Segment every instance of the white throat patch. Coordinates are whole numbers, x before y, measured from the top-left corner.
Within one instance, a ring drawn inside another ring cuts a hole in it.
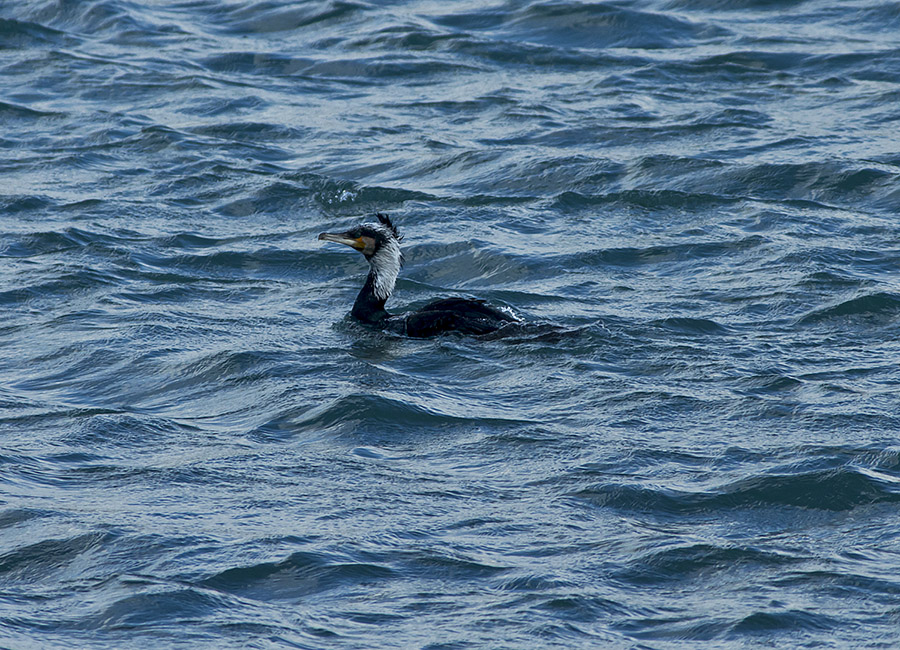
[[[375,275],[374,290],[375,296],[380,300],[387,300],[393,292],[400,269],[401,263],[401,253],[399,244],[391,232],[370,261],[371,268]]]

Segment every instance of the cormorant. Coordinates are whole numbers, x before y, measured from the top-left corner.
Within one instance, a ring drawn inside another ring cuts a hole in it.
[[[344,233],[320,233],[318,239],[347,245],[362,253],[370,265],[367,278],[352,307],[351,315],[361,322],[411,337],[425,338],[449,332],[478,335],[491,333],[510,323],[519,322],[514,316],[479,300],[460,298],[447,298],[430,303],[419,310],[400,315],[391,314],[384,309],[385,303],[392,294],[402,261],[400,246],[401,235],[388,216],[380,213],[375,215],[379,223],[364,223]]]

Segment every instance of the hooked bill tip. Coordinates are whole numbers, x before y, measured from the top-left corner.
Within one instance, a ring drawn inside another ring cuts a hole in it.
[[[346,245],[358,250],[362,250],[365,246],[363,243],[361,238],[353,239],[355,238],[348,237],[346,233],[329,233],[321,233],[318,237],[319,240],[333,242]]]

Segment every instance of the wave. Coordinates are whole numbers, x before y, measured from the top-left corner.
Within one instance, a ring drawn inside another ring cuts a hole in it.
[[[69,227],[56,231],[31,232],[23,235],[6,235],[7,243],[1,254],[7,257],[27,258],[36,257],[90,247],[94,250],[110,250],[116,247],[134,243],[143,239],[132,231],[122,230],[113,233],[91,230],[75,227]],[[28,203],[25,209],[44,209],[57,204],[53,201],[36,199]]]
[[[630,206],[654,210],[684,209],[688,208],[692,209],[726,207],[741,202],[738,198],[709,193],[680,191],[680,190],[635,189],[599,194],[586,194],[575,191],[567,191],[555,197],[554,206],[562,210],[589,210],[599,206]]]
[[[77,629],[100,631],[132,629],[148,627],[156,628],[168,625],[184,626],[193,624],[197,621],[216,616],[221,612],[240,605],[229,598],[225,598],[208,590],[173,586],[168,588],[157,588],[153,591],[119,598],[104,607],[96,614],[82,617],[71,626]]]
[[[623,65],[640,65],[648,63],[646,58],[637,55],[618,52],[599,48],[591,49],[559,47],[525,40],[482,37],[465,35],[451,39],[444,47],[447,52],[471,59],[483,65],[508,67],[513,69],[532,70],[538,69],[580,71],[595,71],[599,69],[613,69]]]
[[[376,56],[361,56],[339,59],[319,59],[308,57],[295,57],[275,53],[232,52],[213,55],[204,60],[204,67],[211,72],[272,77],[297,77],[308,79],[344,81],[359,84],[388,85],[392,78],[422,77],[426,78],[480,71],[479,66],[465,62],[449,61],[438,58],[425,59],[405,54],[396,54]]]
[[[598,3],[586,5],[551,2],[536,2],[515,14],[511,22],[512,33],[525,39],[571,47],[592,48],[608,48],[617,47],[643,49],[659,49],[723,38],[730,33],[726,28],[695,20],[687,20],[677,16],[653,11],[644,11],[610,3]]]
[[[32,21],[0,18],[0,36],[3,40],[3,49],[19,49],[57,47],[70,47],[78,43],[80,39],[63,31],[45,26],[38,21]],[[6,105],[0,102],[0,106]]]
[[[434,21],[441,25],[471,32],[489,31],[511,41],[530,42],[564,48],[598,49],[618,47],[653,49],[677,46],[685,42],[719,38],[729,33],[723,28],[652,11],[643,11],[610,3],[583,4],[551,2],[532,2],[511,12],[485,8],[476,12],[462,11],[435,17]]]
[[[379,436],[408,435],[427,429],[479,425],[486,423],[502,427],[518,423],[518,419],[492,416],[473,410],[463,411],[464,406],[455,401],[446,404],[447,408],[455,407],[457,411],[442,410],[439,406],[369,394],[354,394],[331,400],[320,406],[290,409],[253,431],[251,435],[267,439],[299,434],[304,432],[321,434],[328,431],[348,430],[358,433],[365,431],[377,432]]]
[[[641,586],[656,585],[661,583],[686,580],[702,572],[720,570],[737,571],[746,571],[749,566],[760,567],[776,567],[781,569],[805,562],[806,557],[748,547],[723,546],[699,543],[686,545],[675,545],[643,554],[630,561],[627,566],[617,573],[617,578],[627,583]]]
[[[91,416],[82,416],[80,425],[65,436],[66,442],[74,447],[81,448],[141,448],[158,441],[172,440],[185,435],[196,435],[202,432],[200,428],[187,424],[177,423],[173,420],[145,414],[137,415],[121,413],[104,413]]]
[[[52,516],[52,510],[43,510],[32,508],[14,508],[0,511],[0,529],[9,528],[34,519],[45,517]]]
[[[227,569],[200,582],[201,586],[246,597],[266,600],[285,599],[294,600],[305,596],[322,593],[331,589],[356,584],[370,584],[395,577],[395,572],[388,567],[378,564],[341,560],[328,554],[299,551],[280,561],[259,563],[250,566]]]
[[[199,3],[193,3],[192,13],[201,15],[221,33],[244,35],[249,34],[274,34],[310,28],[321,30],[334,25],[341,25],[362,19],[371,8],[366,4],[341,0],[306,6],[287,6],[283,3],[268,0],[230,5],[203,0]]]
[[[770,633],[780,631],[790,631],[799,629],[825,631],[838,630],[846,625],[846,620],[815,612],[795,609],[786,611],[770,612],[755,612],[743,618],[731,627],[732,634],[741,635],[762,635],[769,636]]]
[[[752,250],[761,246],[766,242],[766,238],[756,235],[752,235],[729,241],[675,244],[642,248],[630,247],[600,249],[593,251],[566,256],[569,262],[566,266],[570,268],[588,267],[593,268],[612,266],[627,267],[668,263],[699,263],[710,258],[729,258],[736,253]]]
[[[0,291],[0,305],[10,305],[35,303],[40,304],[53,300],[68,299],[74,293],[89,291],[111,287],[117,283],[104,272],[85,267],[68,268],[56,278],[36,281],[20,282],[18,287],[4,291]]]
[[[728,12],[755,11],[769,11],[776,14],[791,6],[805,4],[806,0],[685,0],[667,0],[664,7],[672,9],[695,10],[707,11],[712,10]]]
[[[693,335],[720,335],[729,333],[730,329],[713,320],[709,319],[682,317],[671,317],[655,321],[654,320],[653,324],[664,329],[682,334]]]
[[[801,325],[814,325],[824,323],[838,323],[861,319],[886,323],[895,321],[900,313],[900,296],[887,292],[877,292],[856,297],[828,307],[824,307],[813,311],[805,315],[797,323]]]
[[[724,163],[720,161],[700,161],[665,156],[641,159],[637,166],[643,180],[660,179],[662,186],[657,189],[669,189],[690,193],[711,194],[725,201],[736,199],[804,200],[816,205],[838,205],[858,207],[860,203],[882,208],[890,204],[900,174],[850,161],[842,162],[757,163],[749,164]],[[679,128],[690,129],[690,123]]]
[[[680,515],[704,513],[719,513],[733,509],[787,507],[829,511],[847,511],[871,504],[900,502],[900,481],[853,465],[789,473],[772,472],[738,479],[711,490],[697,491],[676,490],[633,483],[602,483],[570,493],[572,497],[595,506],[667,515]]]
[[[730,151],[714,152],[720,160],[673,157],[665,155],[642,158],[629,168],[617,168],[601,160],[591,161],[568,160],[546,161],[540,164],[555,163],[568,174],[567,184],[571,189],[556,195],[554,207],[562,209],[589,209],[594,206],[631,206],[659,210],[670,208],[691,210],[725,208],[750,202],[777,201],[783,205],[786,201],[805,202],[810,208],[850,207],[857,209],[862,205],[881,211],[896,210],[900,204],[900,191],[895,190],[900,174],[883,169],[850,162],[819,162],[744,164],[726,161],[735,154]],[[682,125],[666,128],[666,132],[676,135],[687,135],[695,128],[721,128],[701,121],[687,121]],[[513,170],[499,167],[499,187],[506,188],[502,179]],[[541,196],[543,184],[530,186],[531,196]],[[761,147],[761,151],[780,148],[784,143],[776,142]],[[628,129],[615,137],[635,137],[634,129]],[[577,133],[584,128],[571,131],[573,140],[582,140],[586,137]],[[552,175],[547,178],[548,185],[559,187]],[[540,137],[562,137],[551,133]],[[529,176],[535,176],[535,170],[529,169]],[[637,183],[639,187],[621,187]],[[570,129],[561,129],[563,135]],[[598,137],[592,133],[587,138]]]
[[[44,111],[13,103],[0,101],[0,118],[3,118],[9,124],[15,121],[31,122],[36,119],[42,119],[64,117],[66,113],[51,111]]]
[[[88,554],[94,549],[107,545],[116,538],[116,534],[96,532],[83,534],[61,539],[47,539],[21,546],[0,556],[0,575],[6,580],[38,581],[42,582],[52,581],[82,556]]]
[[[357,183],[309,173],[286,173],[253,193],[245,193],[238,199],[221,203],[216,209],[221,214],[231,216],[245,216],[257,213],[276,214],[292,210],[298,202],[308,199],[317,207],[326,209],[331,215],[350,214],[359,219],[360,212],[389,210],[410,201],[434,200],[435,196],[419,191],[373,185],[362,185]],[[331,226],[327,223],[320,223],[323,230]]]

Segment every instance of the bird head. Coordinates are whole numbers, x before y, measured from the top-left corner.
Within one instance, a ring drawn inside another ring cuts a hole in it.
[[[319,240],[339,243],[347,245],[362,253],[369,263],[375,278],[375,292],[378,297],[386,300],[392,291],[402,263],[402,256],[399,245],[402,237],[387,215],[379,213],[375,215],[379,223],[363,223],[343,233],[322,233],[317,236]]]
[[[317,236],[319,240],[339,243],[347,245],[362,253],[370,262],[381,252],[387,248],[395,249],[399,254],[399,242],[402,237],[387,215],[379,213],[375,215],[379,223],[363,223],[343,233],[322,233]]]

